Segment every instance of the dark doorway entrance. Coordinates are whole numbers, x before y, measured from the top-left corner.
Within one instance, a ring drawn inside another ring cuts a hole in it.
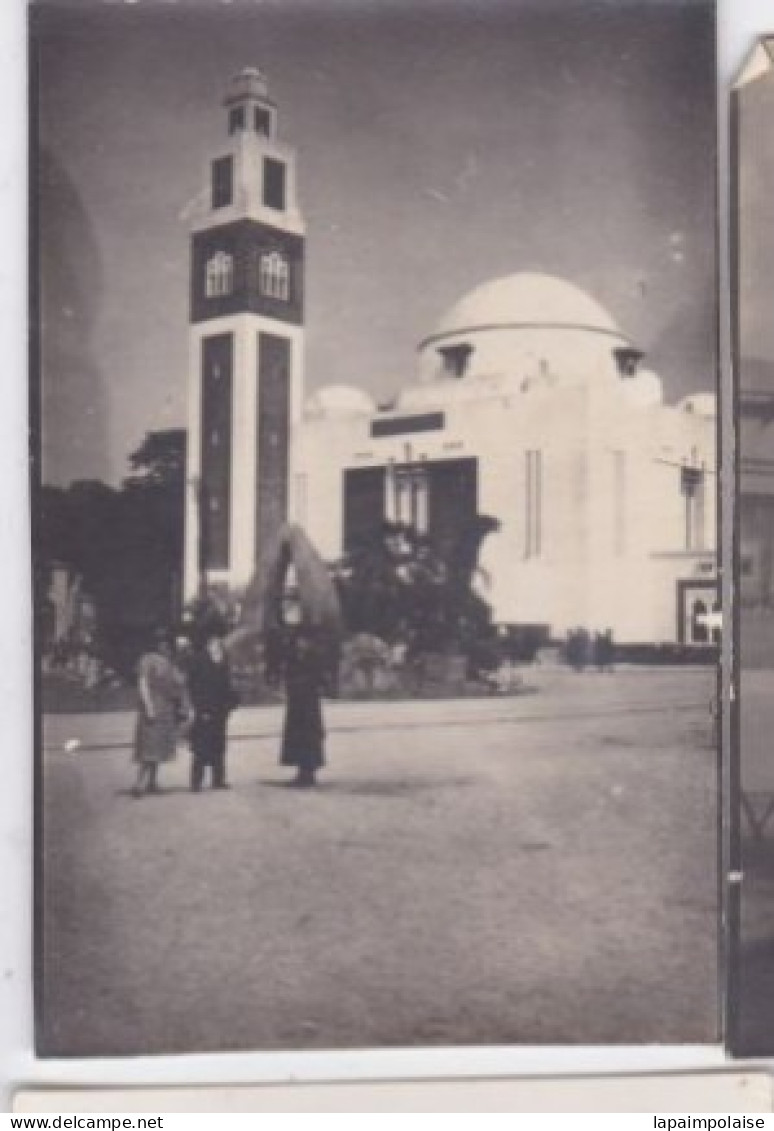
[[[414,527],[429,538],[441,553],[458,544],[461,535],[468,531],[477,514],[478,500],[477,461],[473,458],[415,462],[391,466],[349,469],[344,471],[343,546],[346,551],[372,538],[389,516],[392,520]]]
[[[442,461],[427,465],[429,483],[428,490],[428,511],[427,534],[437,549],[442,550],[458,543],[460,536],[470,529],[471,524],[478,512],[477,460],[473,458]]]
[[[385,519],[385,490],[386,472],[384,467],[368,467],[345,470],[343,485],[343,551],[349,552],[374,538],[378,533]]]

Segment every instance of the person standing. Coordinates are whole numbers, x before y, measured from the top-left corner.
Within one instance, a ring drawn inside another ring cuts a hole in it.
[[[614,647],[612,629],[606,629],[605,632],[596,634],[594,645],[595,664],[600,672],[612,672],[614,660]]]
[[[170,634],[161,628],[155,632],[151,645],[139,660],[137,671],[138,705],[134,738],[133,759],[137,766],[137,775],[132,794],[136,799],[145,794],[158,792],[158,766],[175,757],[180,722],[189,713],[184,678],[174,662]]]
[[[230,789],[226,776],[226,734],[229,715],[238,706],[238,697],[233,686],[230,669],[223,641],[223,634],[217,626],[204,630],[203,638],[188,663],[188,691],[193,711],[193,719],[189,734],[192,757],[190,785],[194,792],[201,791],[206,767],[210,768],[212,789]]]
[[[282,598],[282,625],[279,638],[267,675],[269,682],[284,681],[286,696],[286,706],[280,753],[280,765],[296,768],[297,774],[290,784],[302,788],[315,787],[317,771],[325,765],[324,741],[325,737],[321,700],[329,682],[321,643],[315,630],[302,623],[300,603],[296,594],[290,593]]]

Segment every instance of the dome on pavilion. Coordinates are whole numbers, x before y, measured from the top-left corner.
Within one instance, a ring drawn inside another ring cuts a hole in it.
[[[598,331],[620,337],[621,332],[609,313],[593,298],[576,285],[554,276],[526,272],[513,274],[484,283],[466,294],[445,313],[431,335],[424,339],[420,346],[451,336],[489,329],[548,328]]]

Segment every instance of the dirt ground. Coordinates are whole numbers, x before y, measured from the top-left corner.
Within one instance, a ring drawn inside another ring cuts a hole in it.
[[[42,1019],[38,1042],[43,1055],[103,1055],[248,1049],[477,1044],[707,1042],[717,1040],[717,764],[708,711],[715,676],[709,669],[629,670],[609,674],[536,671],[533,695],[470,702],[327,706],[329,765],[317,792],[289,790],[276,758],[281,714],[275,707],[242,711],[235,716],[229,754],[230,792],[190,794],[184,757],[164,768],[161,796],[131,800],[130,714],[47,719],[43,760]],[[69,737],[82,743],[73,754],[63,748]]]

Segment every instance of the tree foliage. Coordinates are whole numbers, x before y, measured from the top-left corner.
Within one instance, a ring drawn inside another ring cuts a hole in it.
[[[439,546],[407,525],[386,523],[356,546],[333,568],[348,632],[372,634],[388,642],[404,642],[413,655],[439,652],[464,654],[474,670],[491,665],[494,636],[489,605],[473,590],[481,545],[486,536],[500,527],[496,519],[478,515],[457,537]]]
[[[183,545],[183,521],[185,478],[185,434],[183,430],[150,433],[129,460],[132,472],[117,489],[98,481],[76,481],[66,488],[41,487],[37,547],[40,589],[54,562],[65,565],[82,578],[83,589],[95,600],[100,645],[108,664],[124,670],[130,667],[145,635],[153,625],[169,623],[176,613],[179,600]]]

